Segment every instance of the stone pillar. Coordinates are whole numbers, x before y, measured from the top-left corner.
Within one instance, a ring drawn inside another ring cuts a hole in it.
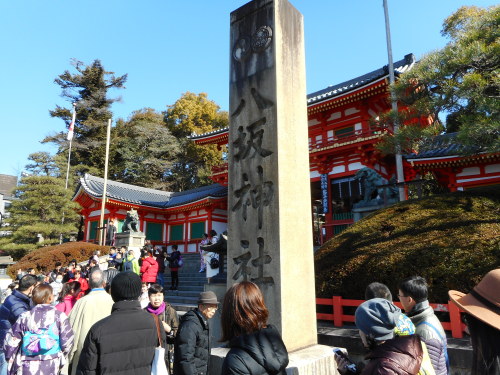
[[[286,0],[254,0],[231,13],[230,116],[229,150],[228,265],[228,287],[243,280],[251,280],[260,286],[270,313],[270,323],[277,326],[289,351],[317,344],[316,311],[314,277],[310,186],[303,22],[302,15]]]

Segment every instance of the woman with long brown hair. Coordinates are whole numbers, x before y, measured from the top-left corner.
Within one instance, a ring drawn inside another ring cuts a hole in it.
[[[284,374],[289,361],[287,350],[277,329],[267,323],[269,314],[268,310],[265,305],[263,296],[258,286],[254,283],[245,281],[231,287],[227,292],[224,299],[221,319],[222,329],[222,341],[228,341],[229,351],[223,363],[223,374],[250,374],[255,375],[274,374]]]

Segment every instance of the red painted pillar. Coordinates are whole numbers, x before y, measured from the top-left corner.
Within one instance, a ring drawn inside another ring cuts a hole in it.
[[[463,336],[462,323],[460,315],[460,311],[458,307],[453,302],[449,301],[448,306],[450,318],[452,337],[457,338],[462,338]]]
[[[334,326],[338,327],[342,327],[343,325],[343,314],[342,301],[342,297],[340,296],[333,296],[333,306],[334,322]]]

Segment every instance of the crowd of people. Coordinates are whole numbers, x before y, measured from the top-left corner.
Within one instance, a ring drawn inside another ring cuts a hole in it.
[[[42,278],[35,276],[31,270],[19,278],[18,284],[0,307],[0,374],[69,374],[73,375],[102,374],[151,374],[158,362],[157,353],[162,353],[160,361],[171,375],[208,375],[211,344],[209,322],[221,305],[212,291],[200,292],[197,307],[179,318],[177,312],[166,300],[159,261],[179,267],[174,261],[183,259],[174,255],[176,248],[169,255],[146,246],[141,262],[135,260],[135,254],[122,249],[112,251],[107,259],[108,269],[102,270],[99,265],[99,254],[95,254],[84,266],[71,263],[65,269],[59,264]],[[355,322],[367,354],[363,363],[353,363],[344,352],[336,351],[337,369],[342,374],[368,374],[443,375],[451,373],[445,332],[428,301],[428,285],[423,277],[415,276],[399,282],[397,296],[405,313],[393,304],[391,291],[384,284],[372,283],[366,288],[365,301],[355,311]],[[279,332],[268,320],[269,314],[262,292],[255,283],[244,281],[231,286],[224,296],[221,315],[222,341],[229,349],[222,366],[222,374],[284,374],[289,361],[288,352]],[[473,346],[473,375],[500,375],[500,269],[489,272],[469,294],[449,291],[450,299],[463,310]]]

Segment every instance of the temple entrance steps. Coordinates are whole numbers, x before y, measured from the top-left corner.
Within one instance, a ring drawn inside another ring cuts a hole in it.
[[[199,253],[194,253],[190,254],[182,254],[184,265],[179,271],[179,285],[178,290],[168,290],[171,286],[171,280],[170,271],[167,266],[165,273],[165,295],[166,301],[170,303],[180,314],[196,307],[199,294],[204,291],[204,286],[207,281],[205,273],[199,273],[200,265],[200,257]]]

